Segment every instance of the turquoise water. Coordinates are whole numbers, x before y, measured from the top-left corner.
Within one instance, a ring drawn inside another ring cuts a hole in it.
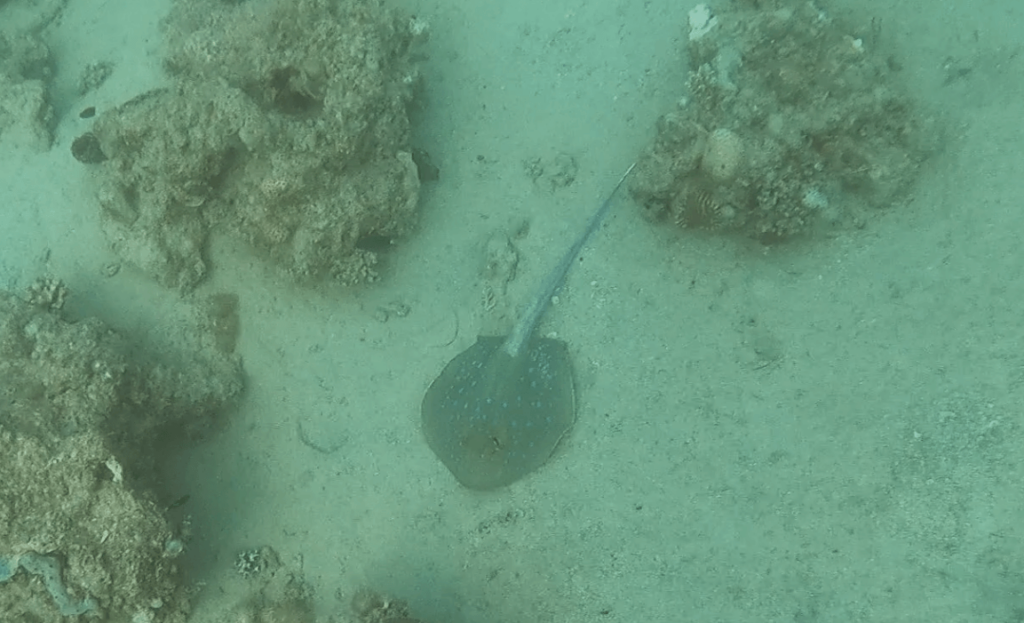
[[[182,559],[199,590],[193,620],[210,621],[246,595],[232,568],[237,552],[270,544],[313,585],[321,618],[347,611],[347,596],[365,584],[408,601],[425,621],[1012,621],[1024,607],[1022,404],[1024,400],[1024,254],[1020,253],[1024,79],[1017,47],[1024,16],[1018,3],[832,2],[820,6],[876,32],[910,92],[943,123],[943,150],[928,161],[904,205],[866,212],[864,226],[781,247],[654,224],[629,200],[620,201],[584,252],[540,329],[569,343],[578,386],[576,423],[546,466],[509,487],[484,494],[463,489],[426,446],[419,428],[419,401],[445,363],[484,332],[513,318],[620,173],[654,137],[657,119],[686,94],[685,40],[691,4],[668,2],[477,3],[404,0],[399,7],[431,24],[422,66],[424,98],[412,113],[413,143],[429,151],[441,177],[422,186],[417,228],[387,251],[377,282],[354,287],[294,285],[233,238],[214,235],[207,250],[211,271],[196,294],[237,293],[248,393],[223,430],[174,454],[164,469],[166,499],[191,498],[174,516],[190,515],[195,533]],[[70,156],[71,142],[93,123],[79,114],[91,105],[101,112],[165,83],[161,23],[166,3],[76,1],[48,6],[9,0],[0,4],[0,25],[38,30],[55,62],[44,82],[53,111],[51,145],[0,134],[0,287],[21,291],[39,274],[60,276],[72,292],[65,311],[72,318],[95,315],[156,351],[175,347],[165,325],[189,314],[190,299],[163,288],[109,251],[88,169]],[[481,274],[485,243],[496,232],[506,232],[520,255],[513,279],[493,306]],[[534,182],[531,164],[557,162],[564,153],[579,165],[571,184],[553,189]],[[114,68],[101,86],[83,95],[77,87],[86,65],[102,61]]]

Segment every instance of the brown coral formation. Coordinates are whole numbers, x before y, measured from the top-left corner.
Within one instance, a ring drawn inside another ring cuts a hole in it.
[[[183,622],[189,606],[175,558],[182,550],[184,535],[176,533],[147,487],[153,482],[155,449],[162,432],[174,429],[197,431],[207,428],[224,404],[241,391],[241,370],[236,357],[198,348],[184,367],[174,367],[138,357],[134,346],[95,318],[68,323],[48,298],[32,304],[6,292],[0,292],[0,445],[4,452],[0,467],[0,563],[8,577],[0,577],[0,608],[5,620],[53,623],[66,620],[70,610],[103,620],[146,622]],[[31,292],[67,292],[61,283],[49,280]]]
[[[53,74],[51,52],[38,35],[20,32],[6,33],[0,29],[0,145],[35,151],[44,151],[51,146],[54,117],[47,86]]]
[[[99,195],[110,239],[120,254],[169,286],[190,290],[209,270],[203,249],[214,226],[242,237],[293,276],[301,280],[331,278],[347,284],[374,279],[377,253],[366,241],[395,238],[410,230],[415,214],[420,181],[411,154],[406,108],[419,78],[409,58],[410,47],[424,34],[420,23],[398,18],[375,0],[268,0],[242,3],[190,0],[178,4],[169,22],[170,51],[166,64],[174,79],[172,87],[144,94],[97,119],[93,132],[106,159],[102,164]]]
[[[913,181],[924,158],[935,148],[936,137],[899,85],[894,64],[864,43],[857,33],[807,2],[791,0],[775,0],[710,8],[701,5],[691,13],[689,95],[659,121],[656,142],[641,156],[630,190],[651,218],[668,220],[686,227],[739,231],[767,243],[807,233],[824,224],[861,224],[871,207],[892,205]]]

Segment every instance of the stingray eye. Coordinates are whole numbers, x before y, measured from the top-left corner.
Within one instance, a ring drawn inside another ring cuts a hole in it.
[[[503,443],[497,435],[490,434],[474,434],[465,436],[462,441],[462,446],[469,453],[485,460],[500,454],[503,447]]]

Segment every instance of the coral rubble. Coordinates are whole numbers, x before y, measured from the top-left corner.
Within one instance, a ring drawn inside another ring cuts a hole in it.
[[[168,88],[145,93],[98,118],[92,131],[102,153],[99,196],[110,240],[120,254],[166,285],[188,291],[208,272],[205,245],[214,226],[240,236],[298,280],[331,278],[347,284],[374,279],[377,253],[365,240],[391,239],[407,232],[414,221],[420,182],[409,142],[408,106],[419,80],[409,50],[425,33],[421,22],[400,19],[375,0],[269,0],[242,3],[190,0],[179,3],[169,21],[169,53],[165,63],[174,80]]]
[[[775,242],[812,231],[821,224],[862,223],[868,208],[893,204],[916,177],[921,161],[934,149],[937,137],[899,85],[894,63],[865,44],[863,39],[808,1],[773,0],[755,3],[737,3],[719,11],[700,4],[690,15],[688,95],[658,122],[656,142],[640,158],[630,191],[651,218],[665,218],[682,226],[739,231],[765,242]]]
[[[138,348],[98,320],[66,321],[51,297],[39,297],[40,292],[59,292],[62,301],[67,289],[54,279],[31,289],[33,302],[0,291],[0,445],[4,452],[0,467],[0,607],[4,620],[55,623],[80,615],[110,620],[180,623],[188,610],[187,597],[175,558],[185,545],[150,491],[155,475],[154,455],[162,433],[177,429],[196,432],[208,427],[217,413],[242,389],[238,357],[200,346],[187,366],[170,366],[139,355]]]

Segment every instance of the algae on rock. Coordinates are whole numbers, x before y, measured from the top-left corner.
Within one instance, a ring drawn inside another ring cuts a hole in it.
[[[139,354],[138,347],[93,317],[69,323],[49,298],[33,297],[35,304],[0,290],[0,446],[4,453],[0,466],[0,607],[5,619],[58,623],[73,615],[94,615],[102,619],[182,623],[188,610],[187,593],[175,558],[182,548],[168,546],[181,540],[151,490],[156,475],[154,459],[166,432],[198,433],[209,428],[225,405],[242,391],[239,358],[208,345],[209,337],[185,348],[180,367]]]
[[[370,241],[395,238],[409,231],[415,217],[420,182],[410,148],[407,109],[419,80],[409,49],[425,34],[420,22],[400,19],[375,0],[268,0],[240,3],[188,0],[177,4],[168,23],[170,51],[165,63],[174,80],[170,87],[141,95],[98,118],[92,131],[106,159],[100,166],[99,196],[109,237],[119,254],[168,286],[188,290],[195,286],[209,270],[205,249],[211,229],[216,228],[238,235],[298,280],[330,278],[347,284],[375,279],[377,254]]]
[[[630,190],[650,218],[669,220],[681,226],[740,232],[769,244],[812,232],[824,225],[863,225],[872,208],[896,203],[916,178],[921,162],[936,149],[940,138],[932,123],[902,88],[895,64],[863,40],[866,36],[805,1],[770,0],[749,5],[723,5],[720,10],[701,4],[691,12],[688,48],[690,63],[687,96],[658,122],[656,139],[639,160]]]

